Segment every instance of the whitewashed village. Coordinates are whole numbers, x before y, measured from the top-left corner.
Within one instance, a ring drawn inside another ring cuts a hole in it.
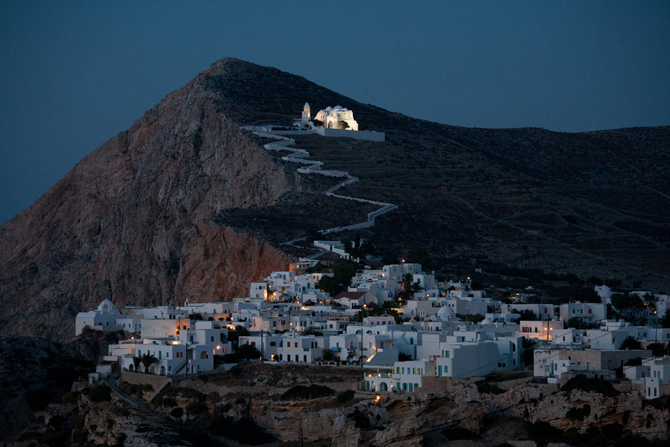
[[[469,277],[438,281],[434,272],[425,272],[419,263],[404,262],[351,271],[346,280],[346,290],[331,294],[338,257],[351,268],[358,260],[343,240],[313,241],[316,250],[333,255],[325,267],[314,256],[301,258],[286,271],[274,271],[266,279],[249,284],[249,295],[226,302],[200,302],[199,296],[174,305],[154,307],[125,306],[122,310],[106,299],[96,309],[76,315],[75,336],[90,331],[123,331],[125,339],[108,347],[108,351],[89,378],[90,383],[121,374],[149,374],[174,378],[225,371],[241,361],[281,365],[290,364],[362,368],[359,392],[402,393],[420,390],[427,378],[465,379],[524,369],[545,383],[563,384],[578,375],[608,380],[629,380],[648,400],[670,394],[670,361],[665,344],[670,340],[670,329],[660,327],[659,320],[670,306],[669,295],[640,291],[620,293],[603,284],[594,287],[599,303],[574,300],[561,305],[538,303],[532,287],[505,293],[505,300],[488,297],[486,290],[474,288]],[[318,111],[313,120],[308,102],[290,130],[277,126],[242,126],[246,130],[281,141],[264,145],[267,150],[293,151],[283,159],[301,164],[300,173],[341,177],[345,180],[324,193],[331,196],[337,188],[358,180],[343,171],[321,171],[321,162],[309,160],[309,152],[289,147],[296,142],[285,135],[315,133],[325,136],[384,141],[384,133],[360,131],[351,111],[338,105]],[[365,222],[320,231],[324,234],[373,226],[376,216],[395,209],[396,205],[337,195],[341,198],[380,205]],[[645,323],[634,325],[623,318]]]
[[[364,391],[400,393],[418,390],[426,377],[461,379],[520,369],[531,361],[533,375],[550,383],[564,383],[578,374],[605,379],[615,379],[618,374],[640,388],[648,400],[670,393],[670,356],[653,356],[653,351],[670,339],[670,329],[659,328],[658,324],[636,325],[607,317],[609,307],[611,313],[613,291],[607,286],[595,286],[601,303],[531,304],[532,291],[514,293],[508,302],[488,298],[484,290],[473,289],[469,278],[441,282],[415,262],[386,265],[379,269],[361,269],[354,274],[347,290],[333,296],[322,287],[334,273],[308,273],[317,261],[302,261],[287,271],[276,271],[260,282],[250,284],[249,295],[229,302],[190,303],[150,308],[130,306],[118,310],[111,301],[103,301],[96,310],[79,313],[76,318],[76,335],[89,331],[123,331],[129,335],[125,340],[109,346],[107,354],[89,379],[93,382],[119,372],[139,372],[172,377],[207,373],[228,368],[241,360],[274,364],[362,366],[360,389]],[[657,295],[641,309],[634,309],[638,318],[653,320],[668,308],[668,295]],[[642,300],[652,296],[648,291],[635,291],[632,295]]]

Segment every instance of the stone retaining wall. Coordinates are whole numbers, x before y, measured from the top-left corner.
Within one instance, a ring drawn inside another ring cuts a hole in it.
[[[120,378],[120,381],[124,381],[134,385],[151,385],[154,391],[153,392],[148,400],[150,401],[168,385],[172,385],[172,379],[167,377],[153,374],[147,374],[125,371],[123,371]]]

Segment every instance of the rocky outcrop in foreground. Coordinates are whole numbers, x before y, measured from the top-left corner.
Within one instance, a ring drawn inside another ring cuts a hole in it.
[[[180,381],[178,387],[165,389],[149,403],[149,412],[140,411],[112,395],[101,393],[99,387],[88,388],[69,402],[52,403],[31,426],[6,445],[29,445],[23,442],[60,434],[65,443],[108,445],[212,445],[303,445],[347,447],[370,445],[387,447],[445,445],[472,446],[513,445],[562,445],[661,446],[669,440],[670,401],[665,398],[647,401],[626,381],[613,385],[606,381],[574,380],[559,389],[558,385],[536,383],[530,378],[507,380],[501,376],[452,382],[446,378],[429,378],[419,392],[396,395],[355,392],[362,371],[358,367],[243,365],[230,371]],[[121,389],[138,399],[149,398],[155,394],[140,386],[121,383]],[[54,428],[49,423],[56,415],[59,426]]]

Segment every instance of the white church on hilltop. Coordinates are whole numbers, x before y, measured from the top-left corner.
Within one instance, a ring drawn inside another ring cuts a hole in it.
[[[313,119],[323,123],[323,127],[329,129],[337,129],[358,131],[358,124],[354,119],[352,111],[337,104],[335,107],[328,107],[319,111]],[[301,125],[304,126],[314,127],[314,123],[311,120],[311,109],[309,104],[305,103],[302,114]]]
[[[359,131],[359,126],[353,115],[352,111],[339,105],[320,110],[312,121],[311,112],[311,106],[306,102],[303,109],[301,118],[294,121],[293,126],[298,133],[303,132],[315,133],[325,137],[343,137],[364,140],[381,142],[385,141],[385,133],[374,131]],[[318,127],[315,121],[319,122]]]

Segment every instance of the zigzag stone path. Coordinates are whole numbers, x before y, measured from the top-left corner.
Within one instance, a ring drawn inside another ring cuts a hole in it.
[[[346,178],[345,180],[323,192],[327,196],[348,200],[371,204],[380,206],[380,208],[372,212],[368,213],[368,217],[366,221],[361,222],[350,225],[320,230],[319,232],[325,235],[327,234],[349,230],[366,228],[374,226],[375,218],[398,208],[397,205],[360,198],[335,194],[335,191],[347,185],[355,183],[360,180],[356,177],[352,176],[345,171],[333,170],[322,170],[323,162],[314,160],[309,160],[310,153],[303,149],[292,148],[288,146],[295,145],[295,140],[272,132],[265,127],[259,128],[252,126],[243,126],[242,129],[246,130],[250,130],[255,134],[261,137],[276,139],[280,141],[265,144],[264,148],[269,151],[288,151],[290,153],[282,158],[283,160],[303,165],[303,167],[298,168],[298,172],[305,174],[317,174],[332,177]],[[285,242],[290,245],[306,238],[304,237]]]

